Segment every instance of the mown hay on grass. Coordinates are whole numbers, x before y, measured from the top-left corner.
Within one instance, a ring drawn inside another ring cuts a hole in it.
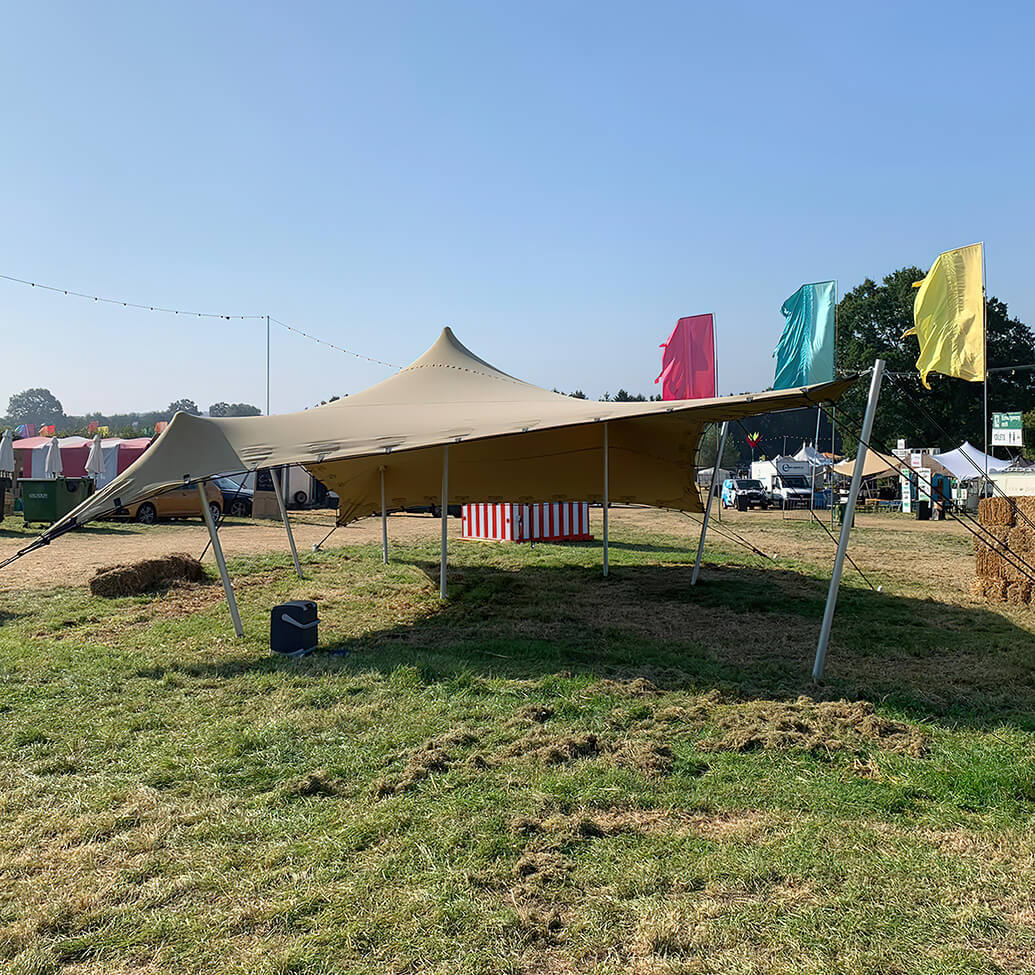
[[[1011,499],[996,497],[980,499],[978,508],[979,522],[985,526],[1004,526],[1008,527],[1014,525],[1014,507],[1017,499]]]
[[[861,750],[871,745],[885,751],[919,757],[926,752],[926,740],[920,729],[876,716],[872,703],[865,701],[840,701],[818,702],[803,696],[792,702],[758,701],[736,705],[717,717],[714,732],[697,743],[703,751],[734,751],[803,749],[813,751]]]
[[[184,554],[175,554],[163,557],[145,560],[130,564],[112,566],[99,569],[89,583],[91,593],[98,596],[113,597],[136,595],[164,590],[176,585],[188,583],[198,583],[208,580],[204,568],[198,560]]]

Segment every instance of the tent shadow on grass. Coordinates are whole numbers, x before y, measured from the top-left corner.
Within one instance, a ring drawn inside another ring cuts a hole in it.
[[[982,607],[964,606],[852,588],[842,588],[824,684],[816,687],[810,674],[828,582],[786,569],[708,565],[697,587],[689,587],[691,568],[686,565],[616,566],[606,581],[595,566],[537,566],[515,570],[469,563],[450,568],[450,598],[440,609],[412,623],[372,630],[346,641],[334,640],[332,617],[322,625],[320,651],[302,660],[252,659],[182,667],[192,675],[236,676],[249,671],[291,668],[301,673],[360,668],[389,672],[402,665],[417,666],[428,684],[475,675],[536,679],[560,672],[626,679],[646,677],[663,690],[724,690],[743,698],[843,697],[885,702],[915,717],[984,728],[1009,723],[1035,730],[1035,641],[1033,634],[1004,615]],[[401,560],[424,573],[437,588],[438,564],[430,561]]]

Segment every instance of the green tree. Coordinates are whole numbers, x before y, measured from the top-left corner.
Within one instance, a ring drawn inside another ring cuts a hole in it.
[[[915,364],[920,350],[915,337],[901,338],[913,322],[914,282],[922,279],[925,272],[916,267],[906,267],[886,275],[880,285],[868,278],[839,301],[836,363],[839,375],[870,368],[876,358],[884,358],[888,372],[901,375],[888,377],[883,387],[874,427],[873,446],[894,447],[898,438],[905,438],[909,446],[935,446],[947,451],[966,439],[980,447],[983,443],[983,385],[936,374],[930,375],[931,391],[922,387]],[[1009,315],[1006,303],[992,296],[987,301],[988,368],[1035,363],[1035,338],[1027,325]],[[993,374],[989,380],[989,411],[1026,410],[1035,402],[1035,372]],[[837,411],[845,425],[845,440],[851,450],[856,439],[848,433],[860,427],[868,386],[862,381],[847,393]]]
[[[695,464],[696,469],[707,469],[714,466],[717,452],[720,426],[716,424],[708,424],[699,440],[697,456]],[[745,466],[742,462],[740,452],[736,443],[736,428],[731,425],[723,451],[720,467],[727,470],[737,471],[740,467]]]
[[[166,412],[171,416],[178,412],[183,412],[198,416],[202,413],[196,404],[192,399],[184,398],[173,402],[169,405]]]
[[[9,400],[7,420],[13,427],[24,423],[43,424],[63,424],[65,417],[63,406],[48,388],[32,388],[12,395]]]
[[[220,402],[212,404],[209,408],[209,416],[214,417],[233,417],[256,416],[261,415],[261,410],[257,407],[251,404],[243,403],[233,403]]]

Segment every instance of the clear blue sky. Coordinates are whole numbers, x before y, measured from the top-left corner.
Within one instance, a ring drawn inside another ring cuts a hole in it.
[[[905,264],[928,265],[940,250],[985,239],[989,289],[1035,325],[1034,124],[1031,48],[1035,19],[1031,4],[768,3],[442,2],[337,3],[19,4],[6,7],[0,61],[4,125],[0,272],[85,291],[202,310],[275,315],[342,345],[403,365],[423,351],[446,323],[480,355],[522,378],[561,389],[653,391],[662,342],[680,315],[713,311],[717,316],[721,391],[756,390],[771,382],[782,300],[803,282],[836,277],[842,291]],[[52,388],[69,412],[159,409],[174,398],[265,402],[265,326],[178,319],[54,296],[0,281],[3,344],[0,413],[11,393],[35,384]],[[272,410],[288,411],[371,384],[389,372],[274,330]]]

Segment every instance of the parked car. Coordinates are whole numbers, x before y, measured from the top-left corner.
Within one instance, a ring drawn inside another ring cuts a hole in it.
[[[136,502],[115,512],[115,517],[128,518],[143,524],[152,524],[160,519],[171,518],[202,517],[196,485],[188,487],[173,489]],[[206,481],[204,487],[210,510],[214,519],[219,519],[223,509],[223,496],[219,488],[211,481]]]
[[[213,482],[221,492],[222,502],[222,510],[231,516],[242,517],[251,516],[253,504],[254,492],[251,488],[242,485],[243,477],[222,476],[214,478]]]
[[[769,501],[760,481],[753,479],[732,478],[724,481],[721,494],[721,502],[724,508],[734,507],[742,511],[757,507],[764,509],[769,508]]]

